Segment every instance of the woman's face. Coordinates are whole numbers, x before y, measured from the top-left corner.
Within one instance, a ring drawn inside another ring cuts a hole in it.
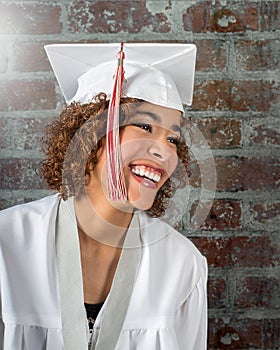
[[[180,124],[181,112],[177,110],[159,106],[149,103],[144,102],[136,107],[135,113],[128,120],[125,126],[120,129],[120,139],[123,167],[123,171],[127,193],[128,201],[133,208],[144,210],[148,209],[152,206],[157,192],[171,175],[174,171],[177,165],[178,160],[177,151],[177,144],[180,137]],[[104,188],[107,188],[106,163],[106,153],[104,147],[101,152],[98,162],[92,174]]]

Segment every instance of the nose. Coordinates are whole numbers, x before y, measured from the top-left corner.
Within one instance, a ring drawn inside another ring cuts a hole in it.
[[[168,159],[170,155],[169,156],[170,151],[167,146],[162,143],[163,142],[153,140],[149,143],[148,148],[147,150],[150,155],[158,160],[164,161]]]

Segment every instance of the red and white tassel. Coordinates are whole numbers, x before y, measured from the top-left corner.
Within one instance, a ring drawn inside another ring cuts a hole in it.
[[[119,112],[120,100],[122,92],[122,86],[124,79],[124,74],[123,61],[125,57],[123,50],[123,43],[121,43],[121,48],[118,54],[118,64],[116,72],[114,78],[114,84],[109,106],[107,120],[107,134],[106,141],[107,163],[108,185],[108,190],[109,198],[114,201],[121,200],[125,201],[127,198],[127,194],[123,176],[121,155],[119,133]]]

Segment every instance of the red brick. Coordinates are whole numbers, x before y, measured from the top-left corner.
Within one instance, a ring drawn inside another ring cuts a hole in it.
[[[204,256],[206,256],[209,268],[218,268],[231,267],[233,264],[230,251],[230,240],[225,238],[212,238],[200,237],[191,238],[193,242]]]
[[[226,68],[226,59],[227,51],[225,42],[221,40],[215,39],[217,40],[196,40],[195,43],[197,46],[197,54],[196,71],[200,71],[222,70]]]
[[[213,308],[217,309],[218,308],[224,308],[228,302],[227,297],[227,284],[225,278],[211,278],[211,276],[208,280],[208,304],[209,308]]]
[[[237,5],[239,2],[241,11],[240,16],[242,23],[247,27],[245,28],[252,31],[256,31],[259,30],[259,22],[261,18],[261,12],[260,14],[259,4],[257,1],[252,3],[246,2],[245,4],[241,3],[238,1],[236,1]]]
[[[233,88],[232,92],[231,105],[231,109],[239,111],[269,111],[272,106],[280,102],[279,94],[280,90],[278,85],[274,82],[272,82],[257,80],[259,81],[239,81],[235,82]]]
[[[231,32],[244,32],[247,30],[255,31],[259,29],[259,24],[260,12],[258,3],[254,2],[247,4],[237,1],[231,1],[226,5],[229,7],[222,7],[218,0],[213,6],[213,2],[207,1],[203,1],[188,8],[183,15],[183,20],[184,30],[188,31],[204,33],[209,31],[222,33]]]
[[[194,94],[194,98],[192,108],[196,110],[231,110],[231,97],[232,83],[227,81],[211,80],[209,81],[203,81],[195,84]]]
[[[14,120],[14,124],[13,133],[15,138],[14,145],[15,143],[15,148],[20,149],[24,149],[29,150],[34,149],[41,150],[41,141],[44,134],[45,127],[50,123],[50,118],[35,119],[33,118],[19,118]]]
[[[280,165],[278,159],[268,158],[250,158],[246,159],[242,158],[242,162],[240,165],[240,171],[238,176],[238,180],[236,184],[237,190],[256,190],[269,191],[276,190],[279,186]]]
[[[242,268],[251,267],[271,267],[280,265],[280,245],[277,238],[274,238],[273,235],[262,235],[264,236],[248,237],[232,237],[230,245],[231,254],[235,267],[244,267]]]
[[[259,20],[260,12],[258,8],[259,4],[255,2],[244,4],[237,1],[232,1],[229,8],[218,9],[213,16],[212,25],[212,31],[223,32],[243,32],[247,30],[255,31],[259,29]]]
[[[235,192],[240,191],[256,190],[269,191],[279,189],[279,181],[280,171],[279,160],[271,158],[256,158],[234,157],[215,157],[214,160],[210,158],[199,161],[192,161],[189,166],[190,175],[190,182],[191,186],[198,188],[202,187],[209,190],[216,191],[231,191]],[[213,174],[213,165],[215,168],[217,181],[213,183],[213,177],[206,174]]]
[[[198,118],[193,120],[194,124],[198,127],[200,131],[205,138],[208,144],[211,149],[223,149],[241,147],[241,121],[236,119],[220,118],[211,117],[209,118]],[[200,133],[195,133],[192,136],[192,144],[199,145],[203,144],[204,140],[200,140]]]
[[[44,50],[44,46],[47,42],[33,42],[35,43],[27,42],[23,42],[17,41],[14,48],[14,66],[13,68],[15,71],[26,72],[49,71],[51,69],[46,54]]]
[[[2,2],[0,5],[0,34],[57,34],[61,32],[61,25],[60,20],[61,10],[60,6],[53,4],[26,3],[22,4],[10,1],[12,2]]]
[[[135,0],[127,1],[112,1],[105,0],[101,1],[88,2],[84,1],[74,1],[69,5],[68,12],[68,28],[70,32],[97,33],[117,33],[121,31],[132,33],[136,33],[141,32],[147,28],[153,32],[165,33],[170,31],[170,24],[165,14],[161,13],[153,14],[147,10],[145,1],[139,1]]]
[[[255,81],[238,81],[232,82],[224,80],[223,81],[213,80],[208,81],[203,81],[195,85],[193,109],[200,110],[222,110],[245,111],[262,111],[266,112],[279,103],[279,93],[280,89],[278,85],[274,82],[263,81],[259,80]]]
[[[208,348],[209,350],[220,349],[230,349],[234,350],[241,349],[262,349],[262,320],[244,319],[236,319],[232,317],[219,318],[215,317],[216,318],[210,318],[209,323],[209,331]],[[227,322],[223,321],[227,318]]]
[[[260,277],[250,276],[251,277],[241,278],[236,281],[236,298],[235,303],[236,307],[241,308],[250,308],[254,307],[269,308],[276,308],[276,309],[280,307],[279,295],[280,285],[280,280],[277,278],[264,277]]]
[[[264,31],[273,31],[279,29],[280,29],[280,6],[279,1],[262,1],[261,4],[261,30]]]
[[[210,20],[211,16],[210,12],[211,8],[211,2],[209,1],[203,1],[198,4],[192,6],[188,8],[186,12],[183,15],[183,20],[184,30],[187,31],[196,32],[200,32],[204,33],[208,31],[210,26]]]
[[[224,8],[215,11],[212,20],[211,30],[214,32],[220,32],[224,33],[229,32],[242,32],[246,31],[246,26],[242,22],[238,14],[230,9]]]
[[[254,190],[268,191],[277,189],[279,185],[278,181],[279,179],[279,163],[277,159],[265,158],[234,158],[216,158],[217,174],[217,190],[243,191]]]
[[[231,1],[228,8],[220,8],[216,10],[212,17],[211,30],[214,31],[223,33],[230,32],[244,32],[248,30],[255,31],[259,29],[259,16],[260,18],[259,4],[256,2],[248,3],[244,4],[239,1]]]
[[[47,188],[43,181],[39,178],[40,160],[36,159],[13,158],[11,159],[0,159],[0,189],[17,190],[28,190],[45,189]]]
[[[200,212],[205,214],[204,208],[205,204],[204,202],[196,202],[192,205],[191,210],[191,219],[193,223],[198,222],[203,222],[199,228],[209,230],[224,230],[237,229],[241,227],[241,206],[239,201],[232,200],[217,199],[213,201],[213,204],[208,215],[204,221],[200,220]]]
[[[249,136],[250,144],[254,145],[254,144],[270,146],[278,146],[280,143],[279,118],[275,118],[275,122],[271,119],[267,121],[263,122],[250,122]]]
[[[263,236],[250,237],[246,236],[238,236],[223,238],[209,237],[211,238],[199,237],[193,238],[193,241],[199,249],[207,258],[209,267],[220,267],[251,268],[258,268],[280,266],[280,246],[276,237],[265,235]]]
[[[55,88],[53,80],[8,80],[6,81],[0,81],[0,92],[1,96],[0,105],[0,111],[34,110],[40,109],[38,110],[55,109],[56,105]]]
[[[264,319],[264,331],[263,329],[264,337],[264,348],[267,349],[280,349],[280,319],[278,318],[276,319]]]
[[[246,166],[248,159],[236,157],[228,157],[224,158],[220,157],[215,159],[217,175],[217,190],[237,191],[248,190],[255,183],[256,188],[256,175],[258,175],[257,177],[260,181],[265,180],[265,174],[262,173],[267,170],[259,167],[259,163],[256,163],[254,167],[257,173],[253,172],[250,165]],[[262,185],[267,185],[267,183],[262,183],[260,187],[262,188]],[[244,177],[243,179],[242,174]]]
[[[238,69],[241,69],[249,71],[265,71],[270,69],[275,70],[279,68],[280,61],[279,54],[280,56],[279,47],[280,41],[277,39],[271,39],[269,40],[256,41],[250,40],[241,40],[236,43],[236,60]]]
[[[272,221],[276,220],[280,218],[280,201],[276,201],[274,202],[267,202],[255,203],[251,204],[250,211],[252,218],[252,222],[257,222],[265,225]]]

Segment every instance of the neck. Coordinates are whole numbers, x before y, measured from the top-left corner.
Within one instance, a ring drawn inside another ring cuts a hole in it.
[[[79,230],[85,232],[85,238],[91,238],[100,243],[116,247],[122,246],[127,229],[129,226],[132,216],[132,209],[127,207],[125,211],[121,209],[119,203],[117,207],[111,203],[103,196],[99,197],[95,191],[95,195],[89,191],[87,193],[75,198],[75,208]]]

